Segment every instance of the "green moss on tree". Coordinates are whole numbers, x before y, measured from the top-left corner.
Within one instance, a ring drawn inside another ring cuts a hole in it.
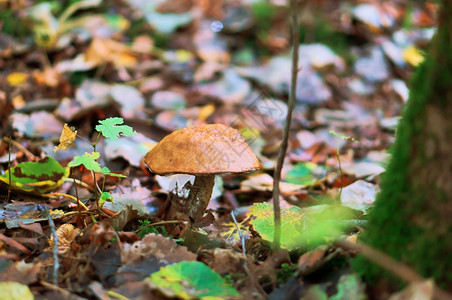
[[[374,207],[369,217],[369,227],[359,238],[364,242],[411,266],[426,278],[434,278],[438,284],[444,288],[452,290],[452,160],[452,148],[452,2],[444,0],[440,9],[439,28],[424,62],[416,71],[412,79],[410,97],[398,128],[395,143],[391,149],[392,157],[386,172],[382,177],[381,191],[378,196]],[[382,278],[388,278],[388,274],[365,258],[359,257],[353,262],[355,267],[370,284],[375,283]]]

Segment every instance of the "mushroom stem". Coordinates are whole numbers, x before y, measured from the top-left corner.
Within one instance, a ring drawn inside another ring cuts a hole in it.
[[[194,183],[191,189],[186,203],[188,210],[188,214],[191,219],[195,222],[202,218],[210,200],[215,181],[215,175],[204,175],[202,176],[196,176]]]

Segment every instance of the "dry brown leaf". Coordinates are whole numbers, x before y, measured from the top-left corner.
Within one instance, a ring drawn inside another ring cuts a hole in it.
[[[155,257],[161,262],[166,264],[184,261],[192,261],[196,260],[196,255],[193,253],[188,251],[186,247],[178,245],[173,239],[151,233],[144,236],[143,240],[133,243],[132,245],[128,244],[124,244],[121,257],[123,263],[134,263],[146,258]]]
[[[58,238],[58,254],[63,254],[67,252],[70,248],[70,246],[75,237],[79,234],[80,230],[76,228],[71,224],[63,224],[56,230],[56,234]],[[54,239],[53,234],[49,240],[49,244],[51,248],[53,247],[54,243]]]
[[[310,273],[318,269],[321,265],[325,264],[324,263],[323,259],[325,255],[327,250],[327,246],[321,246],[316,249],[305,253],[299,258],[298,263],[298,268],[301,273],[301,274],[305,275]]]
[[[85,58],[86,62],[90,62],[95,64],[97,66],[102,65],[106,63],[113,63],[117,67],[125,67],[133,65],[137,62],[137,57],[132,53],[131,49],[127,46],[119,42],[109,39],[105,39],[95,38],[92,42],[85,54]]]
[[[31,284],[37,281],[39,272],[41,268],[41,263],[34,264],[32,263],[27,263],[23,261],[16,262],[12,264],[2,272],[0,272],[0,281],[15,281],[26,285]]]
[[[49,67],[45,67],[44,70],[34,70],[32,74],[35,81],[40,85],[45,85],[51,87],[57,87],[60,81],[61,74],[60,73],[56,71],[56,69]]]

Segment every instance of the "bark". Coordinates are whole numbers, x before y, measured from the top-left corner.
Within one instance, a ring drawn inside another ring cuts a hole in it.
[[[452,292],[452,242],[452,158],[450,154],[452,149],[452,4],[449,0],[442,2],[439,18],[439,28],[424,62],[416,71],[411,84],[410,98],[397,131],[396,141],[391,150],[392,157],[387,169],[382,178],[381,191],[369,218],[369,227],[360,238],[366,243],[413,267],[423,276],[427,278],[433,277],[440,286]],[[375,283],[378,279],[387,278],[388,274],[362,258],[357,258],[354,263],[357,270],[365,276],[368,282]]]

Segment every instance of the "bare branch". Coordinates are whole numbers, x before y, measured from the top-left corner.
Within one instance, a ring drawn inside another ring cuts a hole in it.
[[[298,69],[298,57],[299,33],[297,15],[297,0],[291,0],[291,8],[292,16],[291,14],[292,26],[292,64],[291,87],[289,97],[288,113],[285,125],[282,143],[278,156],[276,168],[274,174],[273,192],[274,214],[275,228],[273,245],[274,249],[280,249],[281,222],[279,197],[280,197],[279,183],[281,178],[281,172],[285,156],[288,146],[289,129],[290,129],[292,118],[292,113],[295,107],[295,103]]]

